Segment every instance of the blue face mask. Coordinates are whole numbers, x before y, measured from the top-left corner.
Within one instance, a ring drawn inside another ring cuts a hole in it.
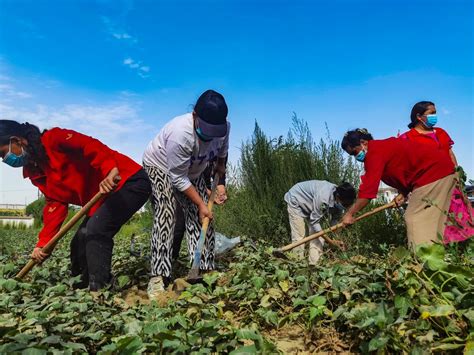
[[[428,128],[432,128],[433,127],[437,124],[437,115],[435,114],[429,114],[431,115],[426,115],[426,124],[425,124]]]
[[[17,155],[11,152],[11,142],[10,140],[9,151],[5,156],[3,159],[3,162],[12,167],[22,167],[26,165],[27,161],[27,156],[26,152],[25,152],[22,147],[22,152],[20,156]]]
[[[355,157],[356,160],[360,162],[364,162],[366,154],[367,153],[363,150],[361,150]]]
[[[341,203],[337,202],[335,202],[334,205],[334,207],[338,209],[339,210],[343,211],[345,208]]]
[[[212,141],[213,138],[205,135],[206,134],[203,134],[200,127],[198,127],[197,129],[196,127],[196,132],[198,136],[201,140],[205,142],[209,142]]]

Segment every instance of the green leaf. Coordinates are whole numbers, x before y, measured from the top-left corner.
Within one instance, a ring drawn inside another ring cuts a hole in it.
[[[117,279],[118,287],[121,289],[125,287],[130,281],[130,280],[129,276],[125,275],[120,275]]]
[[[379,335],[374,338],[371,339],[369,343],[369,351],[375,351],[384,348],[388,342],[389,338],[387,336],[383,335]]]
[[[282,297],[282,294],[280,290],[275,288],[269,288],[267,292],[270,297],[276,300]]]
[[[265,283],[265,279],[259,276],[254,276],[251,281],[256,289],[257,290],[261,289]]]
[[[326,304],[326,298],[322,296],[318,295],[317,296],[313,296],[307,301],[310,301],[313,306],[321,306]]]
[[[217,281],[221,276],[222,275],[218,272],[210,272],[212,273],[208,273],[204,274],[203,279],[205,283],[209,286],[211,286],[217,282]]]
[[[467,318],[470,322],[471,323],[471,327],[474,328],[474,309],[470,309],[470,310],[463,313],[463,316]]]
[[[399,261],[410,256],[410,253],[408,249],[400,246],[401,247],[397,247],[392,253],[392,256]]]
[[[142,328],[142,322],[141,322],[137,320],[134,320],[127,322],[125,325],[126,332],[129,334],[137,334],[141,332]]]
[[[0,287],[7,291],[8,292],[15,290],[18,284],[19,283],[15,280],[13,279],[3,279],[5,280],[0,280]]]
[[[282,290],[282,291],[286,293],[289,289],[289,284],[288,280],[284,280],[279,282],[279,285]]]
[[[408,311],[412,306],[411,302],[408,298],[398,295],[396,295],[394,301],[395,307],[398,311],[400,317],[404,317],[407,315]]]
[[[419,309],[421,314],[421,318],[426,319],[432,317],[446,317],[454,313],[455,313],[455,309],[453,305],[445,304],[439,304],[441,305],[425,306],[420,306]]]
[[[57,335],[52,335],[43,339],[40,343],[41,344],[57,344],[61,342],[61,337]]]
[[[433,347],[432,346],[430,350],[433,352],[443,350],[453,350],[457,349],[464,348],[465,345],[463,344],[449,343],[444,343],[446,344],[441,344]]]
[[[286,270],[278,269],[276,272],[276,276],[278,281],[282,281],[288,279],[289,277],[289,272]]]
[[[423,244],[416,248],[416,253],[421,260],[426,263],[429,269],[434,271],[447,269],[448,264],[444,260],[445,254],[445,250],[443,246],[439,244],[433,244],[429,245]]]
[[[310,307],[310,315],[309,320],[311,321],[315,318],[323,314],[324,312],[324,308],[322,307]]]
[[[468,340],[464,349],[464,353],[465,355],[474,354],[474,340]]]
[[[241,329],[237,330],[236,336],[240,339],[259,340],[261,340],[261,335],[256,332],[256,331],[252,329],[244,328],[245,329]]]
[[[101,349],[101,353],[105,352],[106,353],[118,352],[130,354],[139,352],[143,347],[143,342],[139,336],[133,336],[125,335],[113,339],[114,343],[106,346]]]

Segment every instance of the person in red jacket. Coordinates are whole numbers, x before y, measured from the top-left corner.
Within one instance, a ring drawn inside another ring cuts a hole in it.
[[[93,207],[81,224],[71,242],[71,271],[73,276],[81,275],[81,282],[76,285],[79,289],[88,287],[92,291],[96,291],[107,285],[111,279],[111,261],[113,245],[113,237],[119,230],[147,200],[151,193],[151,183],[142,167],[126,156],[109,148],[96,139],[68,129],[55,128],[41,132],[37,127],[28,123],[21,124],[15,121],[0,120],[0,156],[6,164],[16,168],[23,167],[23,178],[28,178],[45,195],[46,203],[43,212],[43,227],[39,234],[39,240],[30,257],[38,262],[43,262],[48,256],[41,248],[56,234],[67,216],[69,204],[83,206],[99,191],[108,195]]]
[[[381,181],[388,185],[398,189],[401,195],[395,199],[398,205],[403,203],[407,195],[411,192],[410,200],[405,215],[407,229],[408,241],[411,246],[416,246],[423,243],[430,243],[438,239],[438,235],[442,235],[445,227],[446,216],[455,182],[454,165],[449,155],[444,151],[434,150],[420,143],[394,138],[390,138],[382,140],[374,140],[371,134],[365,129],[356,129],[345,134],[341,144],[343,149],[359,161],[364,163],[365,173],[361,178],[361,183],[356,203],[347,211],[342,220],[343,225],[349,225],[354,223],[354,215],[368,204],[371,199],[375,198]]]
[[[452,149],[454,142],[446,131],[439,127],[435,127],[438,121],[437,111],[434,103],[429,101],[421,101],[414,105],[411,111],[410,120],[412,121],[407,125],[410,130],[400,135],[399,138],[406,139],[418,142],[422,144],[426,144],[434,149],[441,149],[448,152],[455,166],[457,166],[457,161]]]
[[[434,103],[429,101],[422,101],[415,104],[411,111],[409,126],[410,130],[399,136],[399,138],[416,142],[427,146],[434,150],[442,150],[448,153],[455,166],[458,165],[455,155],[452,149],[454,142],[446,131],[441,128],[436,126],[438,121],[436,107]],[[452,194],[450,206],[448,212],[448,218],[450,221],[445,228],[443,236],[446,243],[463,241],[474,235],[474,226],[473,213],[469,202],[463,191],[463,189],[458,179],[458,183]]]

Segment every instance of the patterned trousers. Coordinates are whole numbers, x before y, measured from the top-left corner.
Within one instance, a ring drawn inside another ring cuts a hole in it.
[[[164,171],[156,167],[144,165],[144,168],[148,175],[152,184],[152,203],[154,214],[154,220],[151,241],[151,270],[152,276],[156,276],[171,277],[171,272],[174,230],[176,215],[175,217],[176,199],[183,209],[185,221],[188,251],[188,253],[191,263],[200,236],[201,226],[199,219],[198,207],[193,203],[182,193],[173,188],[169,175]],[[200,265],[200,270],[214,270],[214,258],[215,236],[213,226],[211,222],[207,231],[206,239]],[[205,181],[203,175],[191,182],[205,202],[207,203],[208,199]]]

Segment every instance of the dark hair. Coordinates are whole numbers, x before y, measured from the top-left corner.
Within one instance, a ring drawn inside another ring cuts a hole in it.
[[[348,148],[353,148],[359,145],[360,145],[360,140],[364,139],[368,141],[373,139],[372,135],[364,128],[357,128],[357,129],[349,131],[345,134],[342,140],[341,145],[342,149],[343,149],[347,152]]]
[[[356,198],[356,191],[354,187],[349,183],[348,182],[344,182],[337,186],[337,187],[335,191],[335,195],[340,199],[343,205],[347,206],[352,205],[352,204]]]
[[[206,122],[212,124],[217,125],[221,124],[226,123],[226,119],[228,114],[228,108],[224,98],[221,94],[213,90],[207,90],[199,97],[195,105],[194,110],[199,117]]]
[[[418,120],[418,115],[422,115],[428,108],[429,106],[433,106],[436,105],[432,102],[428,101],[420,101],[414,105],[411,111],[411,116],[410,114],[411,123],[407,125],[410,129],[415,127],[419,121]]]
[[[29,142],[25,149],[29,157],[27,165],[33,167],[37,164],[47,162],[48,158],[41,140],[42,134],[38,127],[27,122],[22,124],[12,120],[0,120],[0,145],[9,144],[12,136],[24,138]]]

